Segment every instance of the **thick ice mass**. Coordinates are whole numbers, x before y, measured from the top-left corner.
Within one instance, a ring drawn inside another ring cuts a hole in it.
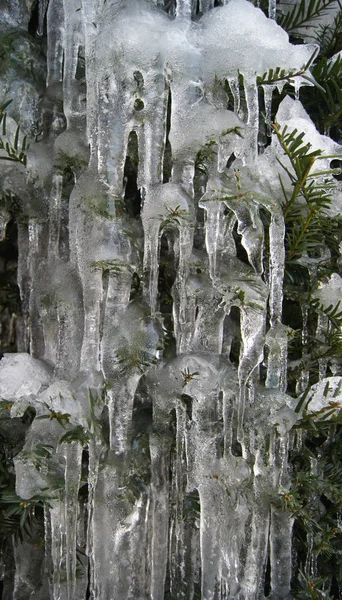
[[[22,416],[29,404],[37,411],[22,449],[15,458],[17,492],[24,500],[48,490],[45,512],[44,600],[163,600],[167,597],[179,600],[263,600],[266,571],[273,600],[290,599],[292,516],[279,508],[279,489],[289,487],[287,459],[291,428],[298,417],[293,399],[286,394],[288,328],[282,323],[285,230],[278,158],[287,162],[276,138],[259,154],[259,92],[256,78],[278,67],[290,73],[295,88],[308,82],[303,78],[318,47],[311,44],[291,45],[287,33],[275,23],[275,3],[270,0],[270,18],[246,0],[212,1],[177,0],[174,10],[161,0],[39,0],[38,35],[47,34],[47,72],[42,121],[49,132],[30,144],[27,168],[0,164],[0,181],[20,197],[25,220],[19,223],[19,258],[18,277],[23,313],[23,352],[3,357],[0,364],[0,396],[12,404],[11,417]],[[328,155],[341,153],[341,146],[318,133],[299,100],[284,98],[275,119],[283,126],[305,132],[305,140]],[[319,410],[340,393],[340,377],[324,379],[311,390],[310,411]],[[17,586],[12,598],[32,597],[24,554],[16,550]],[[342,284],[337,273],[315,295],[324,307],[338,301]],[[24,116],[36,114],[39,90],[24,89]],[[264,84],[266,118],[270,118],[274,85]],[[7,7],[9,25],[21,18],[17,3]],[[341,210],[341,191],[335,184],[331,213]],[[10,215],[3,210],[1,226],[4,231]],[[320,161],[320,171],[329,168],[331,158]],[[291,180],[283,173],[283,188],[291,189]]]

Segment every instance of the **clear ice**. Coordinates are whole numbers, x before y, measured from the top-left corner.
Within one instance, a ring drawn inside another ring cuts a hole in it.
[[[290,430],[296,419],[293,400],[286,392],[287,328],[281,323],[285,232],[276,157],[282,152],[275,138],[262,154],[258,153],[259,115],[257,77],[272,67],[299,72],[317,52],[315,45],[290,45],[287,34],[275,23],[275,1],[269,0],[269,17],[246,0],[213,1],[115,0],[39,0],[38,36],[47,33],[47,73],[42,112],[50,133],[30,143],[27,169],[1,163],[1,183],[22,198],[27,222],[19,225],[18,281],[22,303],[25,335],[17,355],[6,355],[0,364],[0,395],[13,403],[11,417],[21,415],[30,404],[37,411],[21,453],[16,456],[17,493],[26,500],[46,489],[51,499],[45,510],[45,552],[39,588],[33,589],[24,552],[16,548],[16,582],[12,597],[60,600],[138,600],[193,600],[263,600],[266,569],[270,570],[271,599],[290,599],[292,516],[276,507],[278,492],[289,485],[287,458]],[[300,102],[286,97],[278,110],[277,121],[305,132],[312,145],[331,155],[342,148],[317,132]],[[326,305],[342,286],[334,278],[316,296]],[[312,391],[312,406],[319,409],[325,401],[325,377]],[[50,444],[52,456],[39,462],[35,458],[38,444]],[[200,156],[206,155],[206,173],[199,184],[194,175]],[[270,116],[273,86],[264,86],[266,116]],[[135,203],[130,202],[128,163],[134,171]],[[160,279],[170,272],[168,298],[161,297]],[[7,22],[17,22],[21,13],[14,2]],[[63,434],[77,430],[80,439],[61,442]],[[332,211],[341,210],[341,192],[335,194]],[[51,414],[69,415],[63,426]],[[269,214],[268,232],[260,213]],[[337,388],[340,377],[328,380]]]

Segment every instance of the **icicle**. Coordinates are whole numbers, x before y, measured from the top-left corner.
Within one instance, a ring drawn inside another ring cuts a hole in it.
[[[201,597],[204,600],[210,600],[215,597],[215,590],[218,578],[217,576],[220,566],[220,550],[219,543],[218,520],[219,517],[218,510],[220,506],[220,485],[218,482],[216,494],[212,488],[209,501],[207,489],[200,491],[201,517],[200,523],[201,545],[201,570],[202,568]],[[212,509],[215,505],[215,519]],[[221,520],[219,525],[223,526]]]
[[[268,14],[269,18],[275,20],[276,18],[276,14],[277,0],[269,0],[268,10]]]
[[[38,325],[39,318],[36,312],[36,308],[32,299],[34,297],[36,285],[36,273],[38,261],[40,257],[40,246],[42,230],[42,224],[35,218],[30,218],[28,225],[28,251],[27,262],[29,273],[29,277],[31,284],[30,307],[29,306],[31,326],[30,335],[30,351],[35,352],[39,343],[37,339],[38,336],[34,334],[32,325]]]
[[[80,5],[79,0],[63,0],[65,20],[64,25],[64,53],[67,58],[64,62],[63,75],[63,90],[64,112],[67,118],[68,124],[70,125],[71,120],[83,114],[83,109],[80,103],[80,91],[78,82],[76,78],[79,51],[80,47],[84,48],[84,31],[82,13],[79,9]]]
[[[30,341],[30,319],[29,315],[30,309],[31,283],[28,279],[27,274],[29,271],[29,265],[28,261],[29,255],[29,239],[27,227],[19,222],[18,225],[18,261],[17,280],[20,294],[22,315],[17,326],[18,335],[17,344],[18,345],[17,352],[28,352]]]
[[[271,523],[269,540],[270,548],[271,578],[271,592],[273,597],[282,600],[288,598],[291,586],[292,562],[292,531],[294,519],[289,512],[271,506]]]
[[[295,77],[293,81],[293,85],[295,92],[295,100],[298,101],[300,100],[300,88],[302,87],[303,83],[303,78],[301,77]],[[305,80],[304,81],[305,83]]]
[[[185,439],[186,413],[185,405],[180,400],[176,405],[176,450],[172,474],[172,488],[170,494],[170,501],[173,506],[173,519],[172,528],[170,531],[170,590],[173,596],[177,597],[177,587],[180,582],[184,580],[185,572],[185,527],[183,513],[184,490],[186,467],[184,463]]]
[[[270,295],[269,305],[270,309],[270,321],[272,327],[281,322],[283,294],[283,283],[285,264],[285,246],[284,244],[285,230],[284,218],[280,210],[275,206],[271,214],[271,221],[269,229],[270,259],[269,257]]]
[[[65,568],[65,514],[63,501],[60,499],[51,501],[52,507],[50,511],[51,550],[52,566],[52,582],[51,586],[52,590],[52,598],[55,600],[61,599],[61,577]]]
[[[267,332],[266,339],[266,344],[268,348],[267,373],[266,382],[265,384],[267,388],[277,388],[284,392],[287,387],[287,359],[288,337],[288,328],[280,324],[276,324]]]
[[[63,176],[58,174],[53,176],[52,190],[49,208],[49,236],[48,255],[51,260],[59,256],[60,232],[61,206],[62,194]]]
[[[230,87],[231,92],[233,96],[234,104],[233,111],[241,117],[240,110],[240,100],[241,102],[240,95],[239,79],[240,78],[237,77],[233,78],[228,78],[228,82]]]
[[[50,0],[47,12],[47,38],[48,42],[47,53],[47,86],[53,85],[55,83],[62,82],[63,78],[64,41],[64,15],[63,0]]]
[[[301,306],[303,324],[302,325],[302,359],[304,363],[308,353],[308,347],[307,349],[308,339],[308,318],[309,310],[307,306]],[[309,381],[309,371],[304,367],[301,371],[300,376],[296,384],[296,393],[298,396],[305,391],[308,385]]]
[[[222,236],[224,224],[223,214],[224,206],[221,201],[213,201],[203,204],[204,197],[199,205],[206,209],[206,222],[205,233],[206,237],[205,239],[207,251],[209,256],[210,276],[213,282],[215,282],[218,275],[218,258],[222,249],[222,245],[223,241]],[[231,246],[233,253],[233,256],[236,251],[234,242]]]
[[[259,215],[259,207],[257,203],[249,200],[245,201],[243,194],[232,198],[224,199],[224,203],[229,209],[233,211],[237,218],[238,222],[238,232],[242,238],[242,243],[247,253],[249,261],[256,273],[261,274],[263,270],[264,231],[263,225]]]
[[[206,211],[205,234],[205,240],[206,248],[209,258],[210,276],[213,283],[216,284],[222,268],[229,259],[236,256],[236,248],[232,232],[236,222],[236,215],[232,209],[228,216],[224,217],[224,203],[217,199],[225,193],[221,181],[213,177],[209,179],[206,192],[201,199],[198,205]]]
[[[314,552],[314,538],[313,533],[309,531],[306,535],[306,556],[304,570],[305,575],[309,580],[317,578],[317,552],[318,551]]]
[[[157,219],[150,218],[145,220],[143,214],[142,219],[144,231],[144,272],[146,281],[145,288],[146,299],[150,305],[152,315],[155,314],[157,307],[158,283],[158,278],[159,266],[158,262],[159,258],[159,234],[160,224]]]
[[[192,0],[177,0],[176,15],[176,17],[181,17],[189,19],[191,19],[192,9]]]
[[[259,597],[263,597],[264,580],[266,568],[267,554],[267,542],[269,530],[269,507],[262,502],[259,495],[263,493],[263,489],[258,489],[259,485],[255,485],[255,494],[251,502],[251,513],[252,511],[250,530],[250,540],[248,544],[246,560],[240,583],[241,589],[246,595],[242,597],[253,600]]]
[[[263,355],[265,328],[265,322],[266,318],[264,309],[257,309],[246,305],[241,307],[241,348],[238,372],[239,376],[240,392],[238,411],[238,441],[242,442],[244,437],[243,430],[243,424],[245,407],[247,392],[247,383],[253,384],[249,381],[253,372],[262,361]]]
[[[203,14],[214,8],[215,2],[214,0],[200,0],[200,12],[204,13]]]
[[[151,527],[152,531],[151,550],[151,581],[150,588],[151,600],[164,600],[164,589],[166,574],[168,541],[168,525],[169,521],[168,508],[169,486],[169,462],[170,442],[166,436],[162,436],[153,432],[150,437],[151,473],[151,487],[152,491],[151,500]]]
[[[95,525],[94,521],[95,499],[95,492],[97,484],[101,447],[97,441],[93,438],[88,445],[89,451],[88,478],[88,516],[87,537],[86,552],[89,559],[89,573],[90,577],[89,586],[89,590],[92,598],[96,598],[96,590],[97,586],[96,577],[96,556],[94,553],[94,547]]]
[[[278,388],[285,392],[287,385],[287,347],[288,329],[281,324],[283,297],[283,283],[285,263],[285,247],[284,243],[285,229],[284,221],[281,210],[275,206],[272,207],[265,205],[271,213],[271,221],[269,229],[269,270],[270,288],[269,307],[271,328],[267,334],[266,342],[269,349],[267,369],[266,387]]]
[[[317,324],[316,330],[315,337],[323,343],[324,343],[324,334],[327,332],[329,320],[327,316],[323,314],[319,314]],[[328,359],[320,358],[318,362],[319,364],[319,380],[325,379],[326,375],[327,367],[328,363]]]
[[[165,76],[161,77],[158,72],[153,71],[148,74],[144,72],[144,96],[146,116],[143,126],[138,134],[139,144],[139,162],[138,187],[144,187],[147,193],[150,186],[154,186],[162,183],[163,175],[163,161],[165,145],[165,137],[168,100],[168,88],[165,80]],[[141,124],[137,117],[137,125]]]
[[[175,285],[177,288],[177,292],[179,305],[178,309],[176,319],[179,324],[187,323],[187,310],[188,306],[187,293],[187,281],[189,274],[189,264],[192,252],[193,238],[194,232],[193,227],[188,224],[181,224],[179,228],[179,252],[178,271]],[[178,350],[181,345],[181,336],[177,336],[176,339]]]
[[[268,137],[269,135],[270,137],[272,132],[271,125],[272,102],[273,92],[277,86],[270,84],[267,85],[263,85],[264,98],[265,110],[265,119],[267,130]]]
[[[223,398],[223,406],[222,413],[223,411],[224,431],[224,456],[227,457],[231,454],[233,438],[233,427],[234,405],[236,402],[236,397],[234,392],[230,391],[227,386],[222,390]]]
[[[131,424],[133,409],[134,396],[141,374],[126,376],[123,382],[122,378],[118,377],[113,389],[108,391],[108,406],[110,430],[110,447],[120,453],[126,452],[129,444],[129,431]]]
[[[46,13],[48,6],[49,0],[39,0],[38,7],[38,20],[37,35],[42,38],[44,31],[44,22]]]
[[[64,499],[65,521],[65,554],[67,585],[67,596],[68,600],[74,600],[76,587],[76,557],[77,535],[78,501],[78,494],[81,474],[82,458],[82,446],[78,443],[74,442],[64,446],[64,450],[66,462],[65,469],[65,495]]]
[[[36,218],[31,218],[28,225],[29,241],[29,251],[31,260],[29,261],[31,265],[33,260],[37,255],[39,251],[39,242],[41,231],[41,225]]]
[[[245,73],[244,78],[244,85],[248,116],[247,119],[247,124],[249,125],[248,134],[248,139],[249,149],[251,152],[251,159],[255,158],[258,153],[258,143],[259,121],[259,112],[258,89],[256,81],[249,80],[249,76]]]

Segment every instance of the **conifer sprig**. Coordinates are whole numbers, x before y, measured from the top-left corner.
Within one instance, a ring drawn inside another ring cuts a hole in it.
[[[11,99],[3,104],[0,108],[0,123],[1,127],[0,146],[0,150],[4,150],[7,155],[0,156],[0,160],[6,160],[14,162],[18,162],[26,166],[27,160],[26,149],[27,151],[27,136],[25,135],[19,144],[20,126],[17,127],[12,144],[8,140],[4,140],[2,136],[7,136],[7,125],[6,127],[7,113],[4,111],[11,102]]]
[[[310,0],[309,4],[305,0],[301,0],[300,3],[294,3],[293,7],[288,13],[279,13],[278,11],[277,23],[290,34],[292,34],[301,29],[311,26],[313,22],[319,19],[328,13],[330,9],[336,8],[337,0]]]

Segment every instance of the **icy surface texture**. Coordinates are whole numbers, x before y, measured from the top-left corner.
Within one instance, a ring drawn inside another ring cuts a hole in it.
[[[273,600],[290,598],[292,515],[277,508],[279,491],[289,486],[287,459],[291,428],[297,419],[294,400],[285,392],[288,330],[282,323],[285,231],[278,158],[285,159],[275,137],[263,153],[258,153],[259,119],[258,76],[278,67],[292,73],[293,84],[299,88],[317,47],[290,44],[286,32],[246,0],[229,0],[216,7],[213,0],[167,2],[162,0],[38,0],[38,35],[46,34],[46,85],[37,128],[33,129],[40,91],[26,74],[16,78],[14,106],[33,137],[26,167],[0,164],[2,183],[20,198],[18,281],[24,318],[23,353],[4,357],[0,364],[0,395],[11,403],[11,417],[21,416],[29,404],[37,411],[22,450],[16,457],[17,493],[26,500],[46,490],[44,586],[44,600],[165,600],[263,600],[266,571]],[[277,122],[305,132],[314,149],[341,154],[340,147],[316,131],[299,101],[286,98],[278,109]],[[34,589],[23,550],[17,550],[14,598],[31,598]],[[319,410],[340,389],[337,375],[327,396],[324,378],[312,391],[311,410]],[[316,295],[324,307],[338,300],[341,279],[337,274]],[[4,23],[26,25],[28,3],[13,2]],[[14,94],[10,70],[0,77],[0,94]],[[265,114],[270,115],[273,87],[264,84]],[[337,189],[332,210],[341,209],[341,194]],[[270,16],[274,18],[275,4],[270,1]],[[292,188],[285,174],[283,187]]]

